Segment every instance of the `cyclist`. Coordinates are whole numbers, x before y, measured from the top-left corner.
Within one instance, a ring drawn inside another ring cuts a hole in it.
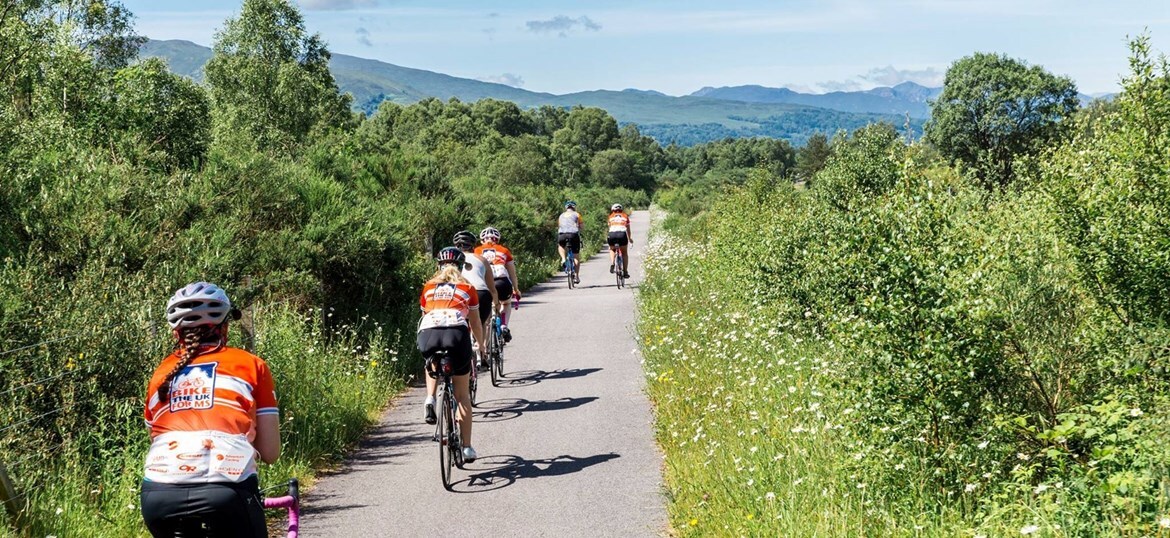
[[[279,415],[272,374],[264,361],[245,351],[227,346],[229,319],[240,319],[223,289],[209,283],[195,282],[177,290],[166,304],[166,318],[175,338],[176,350],[160,363],[149,382],[144,416],[152,441],[146,457],[140,502],[144,523],[153,536],[204,535],[263,538],[268,537],[258,484],[256,457],[266,463],[274,463],[280,455]]]
[[[420,304],[423,314],[419,324],[417,346],[423,357],[430,357],[438,350],[447,350],[454,361],[452,376],[456,399],[459,405],[459,417],[464,459],[472,463],[477,456],[471,444],[472,413],[470,400],[469,381],[472,365],[472,334],[478,343],[480,353],[484,354],[484,341],[481,324],[472,322],[470,316],[481,308],[475,288],[461,275],[465,262],[465,255],[456,247],[445,247],[437,254],[438,271],[425,283],[420,296]],[[424,404],[426,424],[434,424],[437,420],[434,407],[438,381],[427,374],[427,396]]]
[[[521,295],[517,285],[518,279],[513,256],[508,248],[500,244],[501,234],[497,228],[487,227],[482,230],[480,234],[481,245],[476,248],[475,252],[489,262],[493,272],[497,293],[503,302],[503,312],[501,316],[501,330],[505,342],[509,342],[512,337],[507,324],[510,315],[511,305],[507,300],[508,296],[519,300]]]
[[[611,207],[610,214],[608,218],[608,229],[607,244],[609,245],[611,258],[610,273],[615,273],[616,248],[620,248],[623,260],[622,274],[623,278],[629,278],[628,267],[628,245],[633,243],[630,224],[630,217],[624,212],[621,204],[614,203]]]
[[[560,214],[557,220],[558,228],[558,249],[563,269],[566,256],[566,248],[570,248],[577,254],[574,258],[574,268],[575,272],[574,283],[580,283],[579,272],[579,260],[581,247],[580,232],[583,225],[583,221],[580,215],[576,210],[576,203],[570,200],[565,203],[565,211]]]
[[[476,242],[475,236],[471,232],[464,230],[454,234],[453,243],[465,256],[465,263],[462,272],[463,277],[476,289],[480,306],[479,311],[479,320],[485,331],[489,330],[488,322],[494,309],[497,313],[502,309],[493,278],[486,278],[488,270],[488,262],[481,256],[473,252]],[[476,365],[482,370],[485,366],[484,359],[480,355]]]

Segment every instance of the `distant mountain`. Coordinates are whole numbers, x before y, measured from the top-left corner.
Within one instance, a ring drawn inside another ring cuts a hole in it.
[[[728,100],[697,95],[674,97],[650,90],[627,89],[622,91],[598,90],[559,95],[531,91],[506,85],[458,77],[335,53],[329,65],[340,89],[353,95],[355,108],[372,114],[383,100],[407,105],[429,97],[445,100],[456,98],[467,103],[487,98],[511,101],[525,108],[547,105],[566,107],[579,105],[603,108],[623,124],[634,123],[645,133],[664,143],[694,144],[729,137],[766,136],[785,139],[799,146],[815,132],[832,133],[842,129],[851,130],[873,122],[886,121],[901,126],[906,120],[900,115],[834,110],[801,103]],[[203,66],[212,54],[210,49],[187,41],[151,41],[142,46],[140,57],[160,57],[167,60],[173,72],[202,81]],[[911,126],[920,133],[921,120]]]
[[[936,98],[942,88],[928,88],[912,82],[905,82],[893,87],[882,87],[865,91],[843,92],[832,92],[824,94],[814,94],[797,92],[787,88],[776,88],[753,85],[713,88],[707,86],[691,94],[692,96],[716,99],[757,103],[783,103],[813,106],[846,112],[909,115],[914,118],[927,118],[929,114],[928,99]]]

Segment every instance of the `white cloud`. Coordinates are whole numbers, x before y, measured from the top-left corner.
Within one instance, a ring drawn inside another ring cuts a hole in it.
[[[928,67],[924,69],[898,69],[891,65],[884,67],[871,69],[868,73],[859,77],[864,80],[882,86],[893,86],[905,82],[913,82],[928,87],[940,87],[943,83],[945,76],[945,71],[932,67]]]
[[[358,27],[355,31],[357,38],[357,42],[367,47],[372,47],[373,45],[369,38],[370,34],[366,28],[362,27]]]
[[[827,81],[818,83],[815,85],[824,92],[835,92],[839,91],[843,92],[858,91],[862,89],[861,85],[858,81],[850,79],[839,81]]]
[[[336,11],[357,9],[373,7],[377,6],[377,0],[300,0],[300,5],[307,10]]]
[[[512,73],[501,73],[503,74],[489,76],[477,77],[477,80],[501,84],[519,88],[524,86],[524,79],[519,75]]]
[[[565,15],[558,15],[548,20],[531,20],[524,23],[529,31],[535,33],[548,33],[555,32],[561,37],[566,37],[569,32],[579,29],[593,31],[598,31],[602,28],[601,25],[586,16],[575,18],[569,17]]]

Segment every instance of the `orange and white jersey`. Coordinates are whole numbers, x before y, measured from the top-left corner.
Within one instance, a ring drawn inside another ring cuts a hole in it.
[[[166,358],[156,370],[148,387],[148,398],[144,416],[151,433],[152,443],[146,458],[145,480],[173,483],[239,482],[257,473],[254,446],[256,416],[279,414],[272,375],[265,362],[254,355],[240,349],[225,347],[220,350],[197,356],[172,380],[168,400],[160,401],[157,390],[179,361],[178,351]]]
[[[509,249],[499,244],[493,243],[487,243],[476,247],[475,252],[489,262],[493,272],[493,277],[497,279],[502,278],[506,278],[510,279],[507,269],[507,263],[513,262],[514,259]]]
[[[629,232],[630,220],[629,216],[623,212],[613,212],[608,218],[608,232]]]
[[[430,328],[445,327],[468,326],[467,320],[471,317],[471,312],[477,312],[479,307],[478,295],[474,287],[466,283],[441,283],[429,280],[425,285],[420,296],[420,305],[424,314],[418,326],[419,331]]]

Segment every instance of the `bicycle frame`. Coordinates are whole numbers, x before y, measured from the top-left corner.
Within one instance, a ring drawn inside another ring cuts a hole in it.
[[[288,513],[288,521],[287,538],[298,538],[299,530],[299,482],[295,477],[289,480],[287,487],[288,495],[274,498],[264,498],[263,503],[265,509],[286,508]]]

